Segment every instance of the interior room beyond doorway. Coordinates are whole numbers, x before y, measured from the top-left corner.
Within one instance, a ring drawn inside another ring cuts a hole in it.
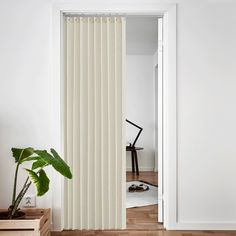
[[[158,223],[158,205],[158,163],[157,136],[158,128],[157,115],[158,117],[157,96],[158,88],[157,83],[158,77],[156,73],[158,53],[158,17],[135,16],[126,18],[126,44],[127,42],[126,51],[126,118],[133,123],[127,122],[126,127],[126,185],[127,229],[158,229],[163,228],[162,224]],[[134,190],[134,193],[130,193],[130,186],[136,186],[138,190],[140,186],[145,188],[142,190],[147,192],[146,196],[144,193]],[[135,148],[135,154],[131,152]],[[139,137],[140,128],[142,129]]]

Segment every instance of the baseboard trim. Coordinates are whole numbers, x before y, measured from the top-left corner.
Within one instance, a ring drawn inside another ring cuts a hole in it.
[[[173,225],[166,226],[166,230],[220,230],[229,231],[236,230],[236,222],[180,222]]]

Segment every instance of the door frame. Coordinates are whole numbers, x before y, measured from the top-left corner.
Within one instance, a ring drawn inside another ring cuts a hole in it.
[[[163,186],[164,192],[163,196],[164,202],[164,227],[167,229],[176,229],[177,227],[177,169],[177,88],[176,59],[176,4],[140,4],[137,6],[132,6],[123,4],[122,7],[114,5],[115,6],[99,3],[95,3],[92,7],[90,3],[82,2],[84,3],[60,4],[53,5],[52,17],[52,60],[53,72],[52,70],[54,92],[53,97],[53,110],[55,119],[55,132],[56,136],[55,147],[61,154],[64,151],[63,146],[64,141],[63,139],[64,135],[63,130],[64,125],[63,114],[64,101],[63,86],[64,73],[62,68],[62,23],[63,13],[96,14],[115,14],[145,16],[150,16],[163,17],[164,39],[163,43],[164,47],[163,52],[164,56],[163,65],[163,149]],[[64,183],[62,179],[53,174],[52,202],[53,216],[53,230],[62,230],[63,224],[63,203]],[[126,218],[124,212],[123,221],[123,225],[126,226]],[[123,190],[123,198],[125,201],[125,193]]]
[[[155,93],[155,166],[156,170],[158,173],[158,222],[163,223],[163,218],[164,212],[163,207],[164,203],[163,198],[163,146],[163,48],[164,50],[163,41],[163,18],[158,18],[158,46],[157,51],[154,56],[154,65]]]

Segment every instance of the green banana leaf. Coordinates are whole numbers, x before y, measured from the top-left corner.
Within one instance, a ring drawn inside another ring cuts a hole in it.
[[[30,178],[32,182],[35,186],[37,194],[37,196],[41,196],[45,194],[49,189],[49,183],[50,181],[46,174],[46,172],[42,169],[37,173],[29,169],[26,169]]]
[[[10,149],[12,150],[13,157],[15,158],[15,162],[18,163],[22,163],[24,160],[25,159],[29,157],[34,153],[34,149],[30,147],[23,149],[15,148]]]
[[[44,161],[50,165],[52,165],[55,170],[56,170],[64,176],[70,179],[72,178],[72,174],[70,170],[70,168],[57,153],[54,149],[51,149],[53,156],[50,154],[45,150],[35,150],[34,152],[41,157]]]
[[[32,166],[32,170],[39,168],[44,167],[47,165],[48,165],[44,160],[39,157],[38,156],[38,160],[33,163]]]

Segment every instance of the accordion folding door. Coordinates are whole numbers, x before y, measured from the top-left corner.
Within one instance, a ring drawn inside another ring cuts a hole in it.
[[[64,92],[65,96],[64,103],[65,116],[64,131],[64,141],[65,159],[72,168],[73,176],[72,181],[65,181],[64,204],[64,229],[120,229],[125,227],[125,185],[125,155],[124,126],[125,118],[123,105],[124,95],[125,33],[125,18],[121,16],[88,16],[64,15],[64,22],[63,38],[64,46],[64,68],[65,88]]]

